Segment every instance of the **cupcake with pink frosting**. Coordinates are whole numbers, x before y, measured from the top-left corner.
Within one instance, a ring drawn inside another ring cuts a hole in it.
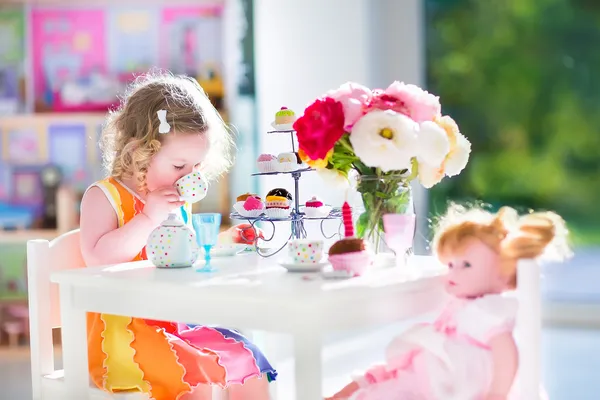
[[[315,196],[313,196],[310,200],[306,201],[305,205],[304,212],[307,218],[323,218],[329,215],[331,211],[331,207],[325,205],[320,199]]]
[[[265,154],[260,155],[257,160],[258,169],[260,173],[268,173],[277,171],[278,162],[277,157],[271,154]]]
[[[265,204],[257,197],[249,196],[240,207],[239,203],[234,204],[234,208],[240,215],[244,217],[255,218],[259,216],[264,213],[265,208]]]

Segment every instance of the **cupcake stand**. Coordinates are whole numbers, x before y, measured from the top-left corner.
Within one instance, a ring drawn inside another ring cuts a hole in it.
[[[304,212],[299,200],[300,193],[299,186],[299,181],[303,173],[314,171],[311,167],[304,167],[299,164],[297,170],[282,172],[261,172],[250,174],[253,176],[265,176],[283,174],[289,174],[294,180],[294,187],[293,204],[289,217],[279,218],[272,218],[264,214],[254,217],[250,217],[244,216],[235,211],[230,214],[230,219],[246,220],[254,229],[258,223],[266,222],[271,224],[272,228],[272,234],[267,238],[259,239],[265,242],[269,242],[274,239],[276,228],[275,222],[288,222],[291,226],[291,231],[288,240],[293,239],[302,239],[308,237],[304,225],[305,220],[314,220],[321,221],[320,228],[322,235],[327,239],[331,239],[336,236],[341,237],[342,218],[341,208],[332,208],[328,215],[320,217],[308,217]],[[287,246],[287,241],[278,248],[266,250],[262,249],[258,246],[258,238],[256,235],[256,252],[263,257],[269,257],[278,253]],[[340,224],[338,228],[338,232],[329,235],[325,232],[323,222],[332,219],[340,219]],[[296,152],[294,141],[294,130],[289,128],[282,130],[275,130],[267,132],[269,134],[289,134],[291,139],[292,152]]]

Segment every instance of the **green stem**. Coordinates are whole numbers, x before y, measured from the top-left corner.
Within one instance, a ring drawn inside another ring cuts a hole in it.
[[[418,174],[418,164],[416,158],[413,158],[411,161],[411,174],[406,178],[406,182],[409,182],[416,178]]]
[[[348,141],[347,137],[343,137],[339,140],[338,144],[339,143],[347,150],[352,154],[354,154],[354,151],[351,145]]]

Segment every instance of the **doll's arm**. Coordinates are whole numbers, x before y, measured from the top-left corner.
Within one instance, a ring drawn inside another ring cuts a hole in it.
[[[333,396],[327,399],[346,399],[361,388],[367,387],[367,386],[383,382],[394,378],[395,374],[387,369],[387,365],[383,364],[377,364],[369,368],[365,373],[353,376],[353,381],[347,385]]]
[[[342,389],[332,396],[328,397],[324,400],[342,400],[350,398],[354,393],[360,389],[359,385],[355,382],[353,381]]]
[[[518,367],[518,351],[513,337],[512,332],[505,332],[495,336],[490,340],[489,345],[491,349],[493,364],[493,377],[488,396],[488,400],[497,399],[505,399],[511,390]]]

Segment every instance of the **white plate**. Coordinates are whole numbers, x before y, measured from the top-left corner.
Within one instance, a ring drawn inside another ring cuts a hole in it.
[[[309,207],[304,206],[303,210],[307,218],[324,218],[330,215],[332,208],[331,206],[327,205],[323,205],[323,206],[319,208]]]
[[[294,261],[286,259],[281,259],[277,262],[285,268],[290,272],[319,272],[324,266],[328,265],[328,261],[322,261],[318,263],[311,264],[305,263],[295,263]]]
[[[235,243],[231,244],[217,245],[212,248],[210,253],[212,257],[226,257],[233,256],[245,250],[249,246],[245,244],[239,244]],[[204,250],[202,253],[204,254]]]
[[[274,120],[271,124],[272,128],[276,131],[280,131],[284,132],[288,131],[293,130],[293,124],[295,123],[281,124],[275,124],[275,122]]]

